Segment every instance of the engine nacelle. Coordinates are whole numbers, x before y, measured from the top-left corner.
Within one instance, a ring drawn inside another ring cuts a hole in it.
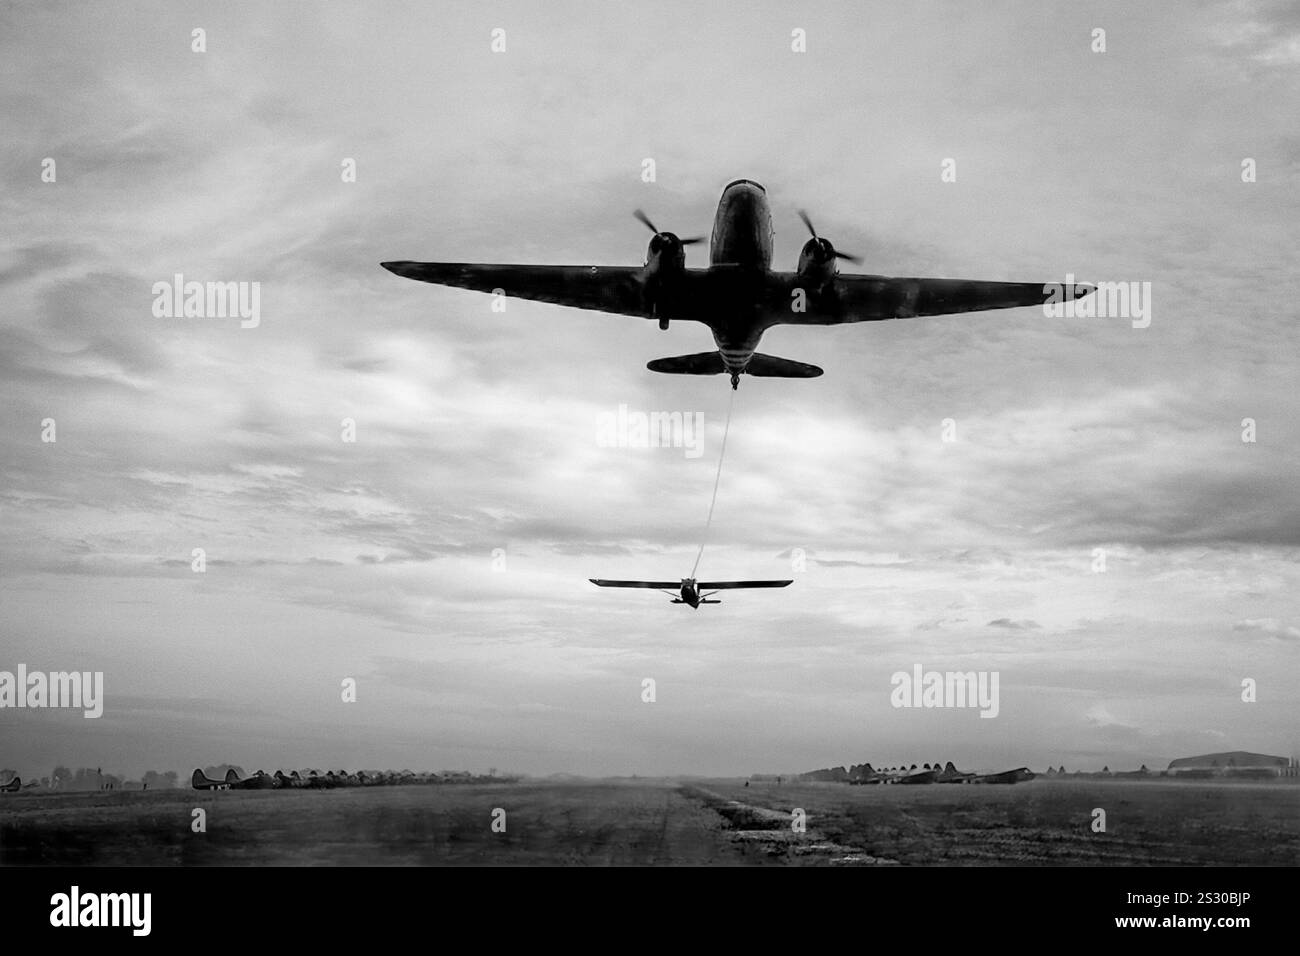
[[[658,275],[674,271],[685,271],[685,246],[674,233],[655,233],[649,243],[645,263],[648,275]]]
[[[669,310],[671,306],[668,296],[673,284],[673,279],[685,272],[685,246],[674,233],[655,233],[648,245],[645,267],[645,297],[650,311],[658,316],[659,329],[668,330],[670,321],[663,313]]]
[[[853,263],[859,263],[861,258],[837,251],[829,240],[819,236],[808,214],[800,209],[799,214],[811,237],[804,245],[800,255],[797,272],[804,288],[814,292],[823,292],[832,285],[838,272],[838,260],[844,259]]]
[[[638,208],[633,215],[653,233],[647,252],[643,276],[644,299],[647,311],[658,318],[660,330],[668,330],[669,316],[674,310],[675,303],[671,300],[680,284],[677,280],[685,271],[685,246],[703,241],[703,237],[691,237],[683,240],[673,233],[659,230],[644,212]]]
[[[829,241],[821,238],[811,238],[805,244],[800,254],[797,271],[800,279],[805,287],[814,290],[823,288],[832,282],[839,271],[837,257],[833,247]]]

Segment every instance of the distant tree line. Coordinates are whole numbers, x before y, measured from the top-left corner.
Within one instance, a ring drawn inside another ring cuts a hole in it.
[[[103,772],[101,768],[79,768],[75,771],[61,764],[54,769],[50,776],[39,778],[40,787],[61,791],[84,791],[152,789],[171,789],[178,786],[180,775],[175,771],[148,771],[138,780],[127,780],[123,775]]]

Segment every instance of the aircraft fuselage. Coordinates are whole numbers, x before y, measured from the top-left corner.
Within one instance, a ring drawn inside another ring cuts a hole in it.
[[[701,599],[695,583],[694,579],[683,579],[681,585],[680,596],[680,603],[684,603],[689,605],[693,608],[698,609]]]
[[[697,610],[701,604],[716,604],[721,602],[715,599],[709,599],[706,595],[702,594],[695,579],[688,578],[681,581],[679,598],[674,599],[673,603],[686,604]],[[708,592],[712,594],[717,592]]]
[[[710,242],[710,270],[722,273],[724,293],[718,300],[727,304],[708,321],[718,350],[733,379],[745,369],[765,330],[774,323],[764,320],[765,277],[771,265],[774,231],[765,189],[753,181],[742,179],[733,182],[724,189],[717,210]]]
[[[774,233],[771,216],[764,188],[755,182],[743,179],[734,181],[725,188],[719,202],[710,243],[710,267],[731,266],[750,271],[766,272],[771,264]]]

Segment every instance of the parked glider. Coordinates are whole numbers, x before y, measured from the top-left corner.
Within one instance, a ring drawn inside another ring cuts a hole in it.
[[[201,769],[196,768],[193,773],[191,783],[193,790],[220,790],[229,789],[231,785],[230,778],[234,774],[234,770],[229,770],[225,780],[215,780],[207,777]]]
[[[948,761],[943,769],[936,778],[936,782],[941,783],[966,783],[975,779],[978,775],[973,772],[963,772],[956,769],[952,761]]]
[[[1015,769],[997,773],[993,773],[975,776],[969,782],[973,784],[1012,784],[1035,779],[1036,774],[1025,767]]]

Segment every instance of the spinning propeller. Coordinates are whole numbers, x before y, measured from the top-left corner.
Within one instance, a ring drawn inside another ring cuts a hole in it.
[[[861,257],[837,251],[829,240],[819,237],[807,213],[799,209],[798,214],[812,236],[811,244],[816,250],[815,254],[819,261],[825,262],[831,259],[841,259],[858,265],[862,261]]]
[[[641,209],[636,209],[632,215],[645,225],[655,234],[650,244],[650,252],[657,253],[668,247],[682,247],[702,242],[704,237],[693,237],[682,239],[672,232],[660,231]]]

